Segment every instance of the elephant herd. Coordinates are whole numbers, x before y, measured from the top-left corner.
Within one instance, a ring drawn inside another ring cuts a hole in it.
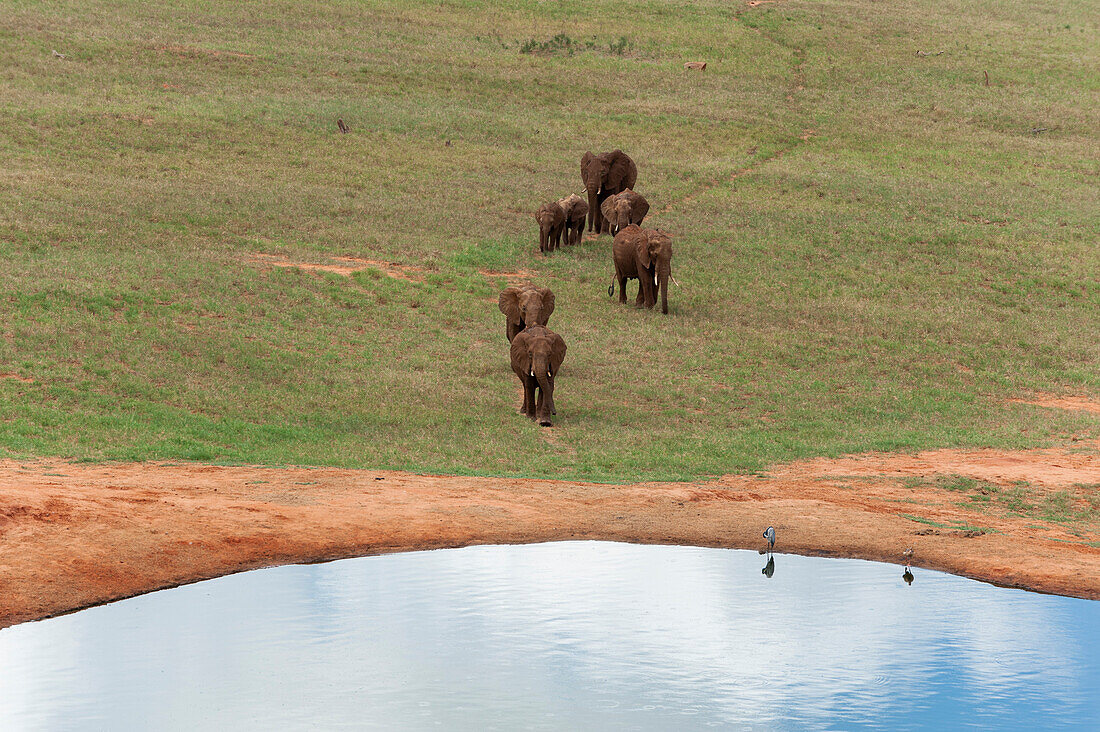
[[[642,229],[640,225],[649,211],[649,205],[644,197],[633,190],[637,177],[637,167],[629,156],[618,149],[598,155],[586,151],[581,160],[581,175],[588,198],[587,202],[577,194],[540,206],[535,215],[540,231],[539,252],[552,252],[564,244],[573,246],[581,241],[585,228],[597,235],[608,233],[613,236],[612,255],[615,272],[608,294],[612,296],[617,281],[621,304],[627,301],[625,286],[628,279],[640,280],[636,303],[638,307],[654,308],[660,292],[662,313],[668,314],[667,289],[671,273],[672,239],[661,230]],[[526,284],[506,288],[499,296],[498,307],[506,317],[506,335],[510,344],[511,367],[523,385],[524,395],[520,412],[544,426],[550,426],[554,407],[554,380],[565,357],[566,345],[562,337],[549,329],[547,323],[554,309],[554,293],[548,288]]]

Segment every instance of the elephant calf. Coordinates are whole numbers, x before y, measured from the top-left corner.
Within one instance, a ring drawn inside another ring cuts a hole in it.
[[[556,202],[549,202],[541,206],[535,214],[535,218],[540,228],[540,239],[539,248],[540,252],[552,251],[560,246],[561,236],[565,226],[565,214],[561,206]]]
[[[509,342],[513,341],[516,335],[531,325],[547,325],[548,320],[554,309],[555,298],[553,292],[548,288],[538,287],[532,284],[526,284],[519,286],[511,286],[502,291],[498,300],[498,306],[501,312],[506,315],[506,336]]]
[[[614,235],[630,224],[640,225],[649,211],[650,207],[646,199],[641,195],[630,189],[628,189],[606,198],[601,205],[601,213],[608,223],[610,233]]]
[[[558,203],[562,208],[565,214],[565,234],[566,244],[572,245],[580,242],[583,233],[588,212],[588,205],[578,194],[572,194],[566,198],[561,199]]]
[[[551,426],[551,415],[556,413],[553,398],[554,382],[566,354],[566,345],[561,336],[541,325],[532,325],[516,335],[512,342],[510,350],[511,366],[523,385],[524,395],[520,413],[536,420],[540,426]]]
[[[671,275],[672,239],[667,233],[657,230],[644,229],[632,224],[621,230],[613,239],[613,255],[615,274],[609,290],[609,296],[614,294],[615,280],[619,283],[620,294],[619,301],[625,304],[627,300],[625,288],[627,279],[638,279],[640,284],[635,306],[651,308],[656,304],[657,290],[661,293],[662,313],[668,314],[667,295],[668,281]]]

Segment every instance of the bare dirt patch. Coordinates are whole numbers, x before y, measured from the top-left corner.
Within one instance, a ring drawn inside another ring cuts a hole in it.
[[[422,281],[426,270],[412,266],[369,259],[339,256],[330,258],[330,263],[315,263],[296,261],[273,255],[256,254],[251,257],[251,262],[281,268],[294,268],[306,271],[315,271],[328,272],[350,277],[353,273],[373,269],[390,277],[412,281]]]
[[[224,57],[251,60],[258,58],[255,55],[246,53],[231,51],[207,49],[192,46],[174,45],[162,45],[155,47],[157,51],[187,58],[198,58],[202,57],[219,58]]]
[[[913,548],[913,564],[1018,587],[1100,600],[1100,542],[1086,529],[1017,516],[988,514],[960,504],[957,493],[912,478],[963,474],[1002,484],[1023,478],[1044,490],[1100,490],[1100,455],[1047,450],[1021,452],[940,450],[912,455],[872,454],[783,465],[759,476],[730,476],[708,483],[592,484],[568,481],[412,475],[400,472],[319,468],[225,467],[191,464],[70,464],[0,461],[0,627],[158,589],[258,567],[409,550],[481,544],[586,539],[760,549],[762,528],[772,524],[778,529],[777,550],[808,555],[843,556],[903,563],[903,550]]]
[[[23,383],[35,383],[34,379],[26,377],[23,377],[17,374],[13,373],[0,373],[0,379],[7,379],[17,381]]]
[[[327,272],[350,277],[353,273],[373,269],[390,277],[412,281],[422,281],[429,271],[415,266],[364,258],[343,256],[330,257],[328,263],[301,262],[274,255],[254,254],[249,259],[250,263],[282,268],[293,268],[309,271]],[[481,275],[493,279],[504,279],[510,284],[517,284],[530,281],[537,275],[534,271],[522,270],[511,271],[477,270]]]
[[[1037,396],[1032,398],[1012,400],[1019,403],[1051,408],[1086,411],[1095,414],[1100,414],[1100,402],[1094,401],[1086,397],[1077,397]]]

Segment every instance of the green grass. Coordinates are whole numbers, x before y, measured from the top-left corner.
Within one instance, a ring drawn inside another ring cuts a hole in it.
[[[898,514],[902,517],[912,521],[937,528],[960,531],[976,531],[983,534],[992,533],[999,533],[991,528],[971,525],[964,522],[942,523],[926,518],[908,514]]]
[[[989,514],[1031,518],[1046,521],[1047,525],[1029,525],[1029,528],[1049,528],[1049,524],[1058,524],[1079,535],[1081,531],[1100,535],[1100,484],[1076,483],[1071,490],[1045,491],[1034,488],[1026,481],[1016,481],[1006,486],[959,475],[943,475],[932,480],[922,479],[906,479],[901,482],[909,488],[931,485],[947,490],[965,494],[966,500],[955,502],[959,506]]]
[[[1100,396],[1100,102],[1096,14],[1085,0],[1042,5],[1007,2],[789,2],[752,8],[729,2],[328,2],[225,3],[19,2],[7,3],[0,46],[0,370],[34,382],[0,378],[0,456],[367,466],[439,472],[622,480],[703,478],[816,455],[961,446],[1033,447],[1100,435],[1096,417],[1008,402],[1034,391]],[[541,202],[580,190],[579,156],[619,147],[632,154],[654,213],[648,221],[675,235],[670,315],[625,309],[605,296],[611,270],[608,238],[540,257],[532,214]],[[558,294],[552,326],[568,343],[552,436],[521,418],[496,296],[507,280],[478,271],[527,269]],[[403,263],[427,270],[420,282],[392,279],[377,268],[348,277],[259,266],[256,253],[314,262],[343,255]],[[709,62],[702,74],[682,69],[695,60]]]

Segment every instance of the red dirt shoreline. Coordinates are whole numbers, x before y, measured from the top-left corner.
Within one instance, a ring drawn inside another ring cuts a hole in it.
[[[41,461],[0,461],[0,627],[60,614],[142,593],[255,568],[403,551],[485,544],[582,539],[760,549],[764,526],[777,527],[777,551],[809,555],[840,556],[901,563],[904,548],[914,547],[913,564],[1012,587],[1100,600],[1100,549],[1061,526],[1032,518],[983,513],[959,504],[960,495],[926,483],[914,487],[912,477],[963,475],[1006,485],[1025,479],[1034,491],[1083,490],[1080,485],[1100,484],[1100,454],[1049,450],[1019,452],[942,450],[914,455],[872,454],[783,465],[762,476],[728,476],[715,482],[612,485],[550,480],[412,475],[400,472],[322,468],[229,467],[152,463],[91,465]],[[913,518],[946,526],[982,526],[997,532],[984,534],[928,525]]]

